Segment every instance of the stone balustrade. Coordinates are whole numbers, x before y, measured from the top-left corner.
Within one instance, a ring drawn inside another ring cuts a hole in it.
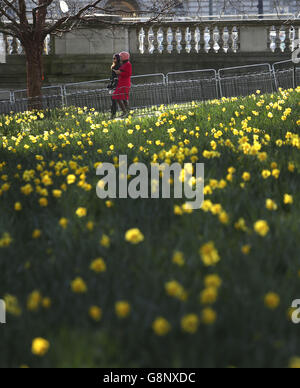
[[[189,22],[168,21],[149,25],[124,22],[117,25],[109,26],[94,22],[78,30],[69,33],[60,38],[48,36],[45,42],[45,54],[68,55],[84,54],[89,55],[110,54],[123,50],[129,51],[133,54],[185,54],[197,54],[222,53],[226,54],[244,52],[289,52],[294,50],[300,35],[300,20],[252,20]],[[24,55],[20,42],[15,38],[6,35],[5,40],[7,55]]]
[[[125,50],[132,54],[132,60],[135,75],[189,71],[196,70],[227,68],[265,63],[281,62],[291,59],[291,51],[295,50],[299,38],[300,20],[269,20],[261,20],[179,21],[170,20],[160,23],[145,24],[127,21],[109,26],[97,21],[91,22],[79,29],[66,34],[61,37],[53,36],[46,39],[44,65],[45,82],[46,86],[109,78],[111,73],[110,68],[113,54]],[[26,64],[25,57],[19,42],[11,37],[5,36],[6,53],[6,63],[0,63],[0,84],[2,88],[24,89],[26,85]],[[0,43],[3,49],[3,39]]]
[[[236,53],[239,49],[239,29],[235,26],[225,27],[221,29],[217,27],[209,26],[204,27],[200,26],[193,27],[189,26],[152,26],[148,28],[142,27],[138,33],[139,43],[139,52],[143,54],[147,53],[151,54],[160,53],[158,54],[168,53],[170,54],[174,52],[179,54],[184,53],[190,54],[191,53],[209,52],[212,50],[217,53],[221,50],[228,52],[231,50]]]
[[[6,55],[24,55],[24,51],[22,46],[20,40],[15,37],[4,35],[4,40],[6,48]],[[51,51],[51,39],[50,35],[48,35],[45,40],[44,49],[44,54],[46,55],[50,55]]]
[[[285,52],[294,50],[296,45],[296,41],[299,37],[300,21],[273,21],[256,21],[215,22],[195,23],[172,23],[156,25],[155,24],[148,27],[141,27],[137,30],[138,40],[138,49],[141,54],[165,54],[170,53],[186,54],[197,53],[219,53],[260,52],[267,51],[274,52],[278,51]]]

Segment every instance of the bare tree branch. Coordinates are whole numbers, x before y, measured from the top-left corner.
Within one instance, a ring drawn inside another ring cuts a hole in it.
[[[13,11],[16,15],[20,16],[20,15],[16,7],[14,7],[13,3],[10,2],[6,0],[2,0],[7,6],[8,7],[13,10]]]
[[[26,58],[27,78],[27,89],[29,97],[41,96],[41,90],[44,78],[43,59],[43,50],[46,37],[50,34],[62,34],[71,31],[85,23],[97,20],[98,23],[111,26],[117,24],[113,21],[97,17],[94,11],[100,11],[105,15],[111,14],[111,10],[106,4],[106,0],[91,0],[87,5],[82,6],[75,0],[68,0],[69,9],[65,11],[59,7],[58,1],[54,0],[0,0],[0,32],[18,38],[23,47]],[[155,8],[145,11],[148,16],[151,11],[151,16],[147,17],[147,22],[150,23],[157,21],[167,14],[171,14],[172,9],[182,1],[178,0],[160,0],[162,1],[151,0]],[[124,10],[119,10],[115,9],[114,13],[124,14]],[[31,11],[32,19],[28,14],[27,10]]]
[[[80,20],[81,16],[87,11],[92,8],[94,8],[103,0],[98,0],[91,4],[89,4],[78,11],[76,15],[71,16],[67,16],[62,18],[52,25],[52,26],[45,30],[44,35],[45,36],[52,33],[53,32],[57,29],[59,29],[64,23],[69,22],[67,23],[72,22],[78,20]]]
[[[19,17],[21,25],[25,26],[28,30],[29,29],[29,25],[27,17],[26,12],[27,11],[26,4],[25,0],[18,0],[19,4],[19,12],[17,14]]]
[[[47,7],[49,7],[53,2],[53,0],[49,0],[45,2],[34,8],[33,8],[32,12],[33,20],[33,31],[36,28],[37,24],[38,13],[43,10],[47,11]],[[45,13],[45,17],[46,15],[47,12]]]
[[[93,3],[86,6],[77,12],[77,14],[72,16],[67,16],[59,20],[53,25],[48,28],[45,32],[46,35],[54,33],[56,30],[60,33],[70,32],[72,29],[76,28],[81,21],[95,21],[99,22],[99,18],[92,15],[83,17],[84,13],[91,9],[97,10],[102,12],[105,14],[111,13],[111,9],[97,6],[102,0],[98,0]],[[172,0],[163,2],[161,8],[155,12],[154,11],[154,16],[149,18],[145,24],[152,23],[159,20],[163,16],[170,13],[173,8],[177,5],[180,4],[180,0]],[[106,21],[105,19],[101,19],[101,24],[108,25],[117,25],[118,23],[111,21]],[[123,13],[132,14],[132,11],[126,11],[119,9],[114,9],[115,14]],[[140,14],[149,14],[149,11],[141,11]]]
[[[18,33],[20,30],[20,25],[16,22],[14,18],[9,15],[3,8],[0,8],[0,17],[3,16],[5,16],[12,24],[12,26],[10,28],[16,33]]]

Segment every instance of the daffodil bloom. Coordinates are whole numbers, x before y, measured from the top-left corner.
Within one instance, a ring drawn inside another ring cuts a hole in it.
[[[214,310],[210,308],[207,308],[203,310],[201,316],[201,321],[206,325],[210,325],[214,324],[217,318],[217,314]]]
[[[275,293],[271,292],[267,294],[266,294],[264,298],[264,302],[267,308],[274,310],[279,306],[280,302],[280,297]]]
[[[169,333],[170,329],[171,331],[171,326],[168,321],[164,318],[163,317],[159,317],[153,322],[152,327],[154,332],[159,336],[164,336]]]
[[[133,229],[128,230],[125,235],[125,240],[130,243],[136,245],[144,241],[144,236],[141,231],[137,228],[133,228]]]
[[[289,205],[289,204],[293,204],[293,196],[289,195],[290,194],[285,194],[284,197],[284,204]]]
[[[268,224],[267,221],[263,220],[258,220],[254,225],[254,229],[256,233],[263,237],[264,237],[268,234],[270,229]]]
[[[72,281],[71,284],[71,288],[74,293],[78,293],[79,294],[88,292],[87,291],[87,286],[83,279],[80,277],[78,277]]]
[[[90,268],[93,271],[97,273],[105,272],[106,270],[106,264],[102,258],[97,258],[99,259],[96,259],[91,263]]]
[[[86,208],[81,207],[77,209],[76,212],[77,217],[82,218],[86,216],[87,215],[87,211]]]
[[[121,318],[126,318],[130,313],[131,309],[130,304],[126,301],[120,301],[115,304],[115,311],[118,317]]]
[[[205,266],[214,266],[220,261],[220,257],[218,252],[216,248],[215,247],[214,242],[210,242],[202,246],[199,252],[201,256],[203,262]]]
[[[184,316],[181,321],[181,326],[182,330],[190,334],[194,334],[197,332],[199,324],[199,319],[197,315],[195,314],[191,314]]]
[[[89,310],[89,315],[94,321],[99,322],[101,320],[102,316],[102,309],[100,307],[96,306],[91,306]]]
[[[39,356],[44,356],[48,351],[50,347],[50,342],[43,338],[38,337],[40,338],[35,338],[32,343],[32,349],[31,349],[33,354]]]

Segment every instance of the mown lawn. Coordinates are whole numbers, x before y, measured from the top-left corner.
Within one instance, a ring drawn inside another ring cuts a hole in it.
[[[300,326],[292,323],[292,301],[300,298],[299,232],[300,228],[300,119],[299,115],[300,93],[299,89],[263,96],[258,93],[248,98],[216,101],[187,108],[173,106],[155,116],[141,118],[133,116],[127,120],[110,122],[92,110],[73,108],[45,113],[29,112],[0,118],[0,297],[7,302],[7,324],[0,326],[0,366],[68,367],[277,367],[300,366]],[[150,167],[150,162],[205,162],[205,201],[201,210],[190,210],[182,199],[160,200],[127,199],[99,200],[96,195],[96,167],[102,162],[118,163],[118,155],[128,155],[129,163],[144,162]]]

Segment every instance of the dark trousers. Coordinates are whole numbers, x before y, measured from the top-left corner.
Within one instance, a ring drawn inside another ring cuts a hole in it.
[[[113,99],[112,98],[111,113],[112,115],[116,115],[117,111],[117,101]]]

